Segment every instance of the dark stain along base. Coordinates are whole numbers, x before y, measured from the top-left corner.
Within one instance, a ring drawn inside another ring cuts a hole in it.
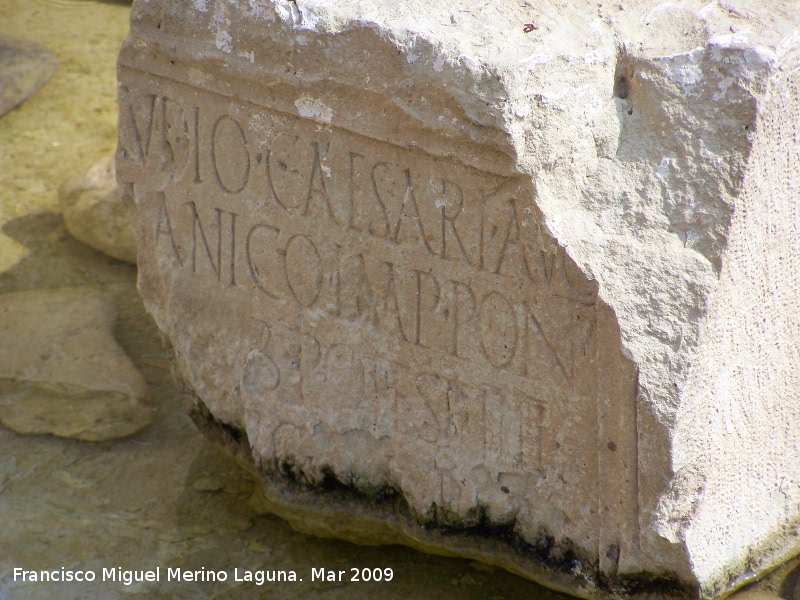
[[[388,526],[407,534],[413,529],[413,538],[436,554],[437,539],[448,538],[448,547],[454,547],[453,539],[463,539],[464,557],[475,558],[488,555],[498,558],[491,563],[521,575],[522,571],[514,566],[526,563],[526,570],[531,571],[531,564],[548,573],[550,578],[538,580],[561,591],[588,597],[649,597],[654,594],[661,598],[697,598],[698,590],[681,582],[674,574],[658,575],[647,573],[627,574],[612,578],[601,573],[596,563],[585,559],[570,540],[556,544],[553,536],[543,530],[534,543],[530,543],[514,532],[514,523],[492,523],[484,511],[477,515],[475,524],[437,523],[436,510],[433,518],[421,519],[413,515],[401,491],[389,486],[365,490],[341,481],[330,469],[324,470],[322,481],[313,484],[304,481],[290,461],[284,461],[269,468],[257,468],[252,456],[247,434],[243,429],[218,421],[202,401],[184,386],[183,391],[189,403],[189,415],[200,431],[211,441],[220,445],[260,475],[266,487],[275,486],[284,491],[301,510],[315,509],[311,496],[318,496],[332,514],[337,507],[358,505],[358,514],[385,521]],[[387,544],[404,542],[392,538]],[[456,550],[446,554],[461,554]]]

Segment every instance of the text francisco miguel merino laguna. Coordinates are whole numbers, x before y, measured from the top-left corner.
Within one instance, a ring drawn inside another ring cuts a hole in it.
[[[226,582],[229,578],[229,572],[225,570],[210,570],[205,568],[197,570],[186,570],[179,568],[159,568],[148,570],[125,570],[120,567],[102,569],[100,581],[118,582],[127,585],[142,582],[161,582],[163,574],[165,582]],[[338,570],[320,568],[311,568],[311,581],[342,582],[391,582],[394,575],[392,568],[350,568]],[[98,573],[94,570],[72,570],[63,568],[52,570],[27,570],[20,568],[14,568],[12,581],[33,583],[50,582],[96,582]],[[252,582],[258,585],[279,582],[299,582],[303,581],[294,570],[250,570],[234,568],[231,582]]]
[[[88,570],[72,570],[63,568],[52,570],[25,570],[21,568],[15,568],[13,574],[13,582],[92,582],[96,581],[117,582],[128,585],[140,582],[224,582],[229,580],[229,573],[224,570],[217,571],[204,569],[196,570],[186,570],[179,568],[157,568],[149,570],[125,570],[120,567],[104,568],[100,571]],[[238,569],[233,570],[231,581],[246,581],[261,585],[267,582],[290,582],[299,581],[296,572],[291,570],[267,571],[261,570],[253,571]]]

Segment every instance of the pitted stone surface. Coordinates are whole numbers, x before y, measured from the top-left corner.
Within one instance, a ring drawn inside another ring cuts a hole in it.
[[[120,55],[120,183],[135,213],[144,301],[173,345],[179,374],[214,420],[244,432],[275,500],[290,488],[298,505],[318,505],[295,485],[326,487],[334,479],[370,500],[378,490],[395,489],[408,505],[406,516],[362,508],[420,544],[470,553],[469,545],[435,531],[511,531],[519,543],[506,547],[475,541],[473,553],[541,578],[536,561],[582,574],[590,583],[556,582],[580,595],[644,572],[714,595],[792,551],[800,494],[796,360],[798,350],[796,213],[791,199],[794,183],[797,23],[781,2],[762,9],[685,2],[652,6],[636,2],[586,7],[510,3],[443,5],[367,2],[151,2],[134,3],[131,34]],[[567,549],[578,558],[565,567]]]

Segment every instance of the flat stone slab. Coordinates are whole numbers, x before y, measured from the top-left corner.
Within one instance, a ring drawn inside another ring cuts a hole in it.
[[[63,288],[17,292],[0,295],[0,423],[22,434],[49,434],[89,441],[100,441],[132,435],[152,421],[152,412],[146,404],[147,386],[141,375],[113,337],[115,310],[109,299],[102,293],[82,288]]]
[[[34,43],[24,40],[7,36],[0,36],[0,117],[20,104],[47,83],[56,72],[58,67],[58,59],[52,52]]]
[[[116,166],[124,197],[132,205],[139,249],[140,292],[175,352],[176,369],[192,400],[194,416],[258,466],[272,509],[319,533],[411,544],[427,550],[474,555],[582,596],[658,589],[686,595],[718,596],[796,552],[800,501],[800,414],[796,368],[800,345],[798,221],[792,198],[798,188],[798,17],[788,4],[616,3],[576,7],[511,2],[444,4],[306,1],[148,1],[133,5],[131,31],[119,58],[120,140]]]

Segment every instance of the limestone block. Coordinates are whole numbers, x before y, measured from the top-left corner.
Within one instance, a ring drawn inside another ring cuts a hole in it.
[[[62,211],[68,230],[79,241],[115,258],[135,264],[137,252],[135,234],[126,208],[122,202],[115,171],[115,157],[111,155],[102,159],[94,165],[83,175],[69,180],[60,186],[58,193]]]
[[[636,2],[579,3],[268,0],[135,1],[130,34],[119,58],[120,137],[117,176],[136,213],[141,294],[175,351],[176,369],[193,396],[196,416],[254,458],[273,508],[307,529],[361,539],[400,541],[430,550],[477,556],[582,596],[657,588],[706,596],[720,595],[797,550],[800,486],[798,251],[798,51],[800,18],[789,3]]]
[[[64,288],[23,291],[0,295],[0,423],[22,434],[50,434],[90,441],[108,440],[130,435],[145,427],[152,419],[152,410],[146,405],[147,387],[142,376],[113,337],[115,310],[109,299],[99,292],[81,288]]]

